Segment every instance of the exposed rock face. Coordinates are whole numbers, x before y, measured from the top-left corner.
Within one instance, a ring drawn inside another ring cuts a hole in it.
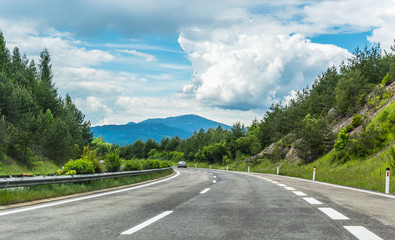
[[[288,161],[294,162],[294,163],[299,161],[301,160],[297,155],[297,151],[294,147],[295,144],[292,144],[291,147],[286,155],[285,159],[290,160]]]

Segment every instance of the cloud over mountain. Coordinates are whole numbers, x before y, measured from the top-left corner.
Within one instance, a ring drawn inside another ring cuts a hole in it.
[[[195,71],[193,76],[192,83],[183,87],[183,93],[196,98],[200,102],[208,105],[231,109],[247,110],[256,108],[269,107],[273,101],[283,101],[293,90],[297,90],[310,84],[314,81],[315,77],[328,67],[339,64],[346,58],[351,56],[347,50],[331,45],[313,44],[301,34],[286,35],[282,34],[267,34],[257,31],[240,32],[235,29],[192,29],[181,34],[179,38],[180,44],[187,53]]]

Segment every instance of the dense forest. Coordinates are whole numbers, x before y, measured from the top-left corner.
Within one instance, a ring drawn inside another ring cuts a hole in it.
[[[0,34],[0,155],[3,159],[10,158],[21,163],[28,163],[30,158],[49,159],[59,164],[91,154],[92,159],[116,159],[119,166],[119,159],[129,160],[148,159],[170,160],[175,161],[180,160],[224,164],[242,160],[257,154],[275,142],[275,150],[263,157],[275,162],[285,158],[284,148],[294,147],[302,163],[312,162],[332,149],[336,150],[335,161],[344,162],[355,156],[366,156],[389,144],[395,135],[395,113],[389,113],[375,126],[369,128],[367,118],[360,114],[356,114],[361,107],[368,105],[370,109],[379,109],[393,96],[394,90],[386,88],[395,80],[395,44],[389,52],[383,51],[379,45],[355,50],[352,58],[338,66],[332,66],[320,75],[311,86],[299,91],[296,98],[287,103],[274,103],[261,120],[254,119],[248,128],[237,121],[230,130],[225,130],[220,127],[214,129],[195,131],[191,137],[184,139],[177,137],[163,139],[159,142],[149,139],[145,142],[139,140],[131,144],[123,146],[107,143],[101,137],[93,139],[89,121],[84,121],[84,116],[75,106],[68,95],[63,99],[59,96],[52,81],[53,75],[51,70],[50,55],[46,49],[40,54],[40,62],[36,65],[33,61],[29,61],[25,55],[21,56],[18,47],[11,54],[6,47],[4,37]],[[333,131],[333,126],[345,117],[353,117],[353,121],[338,133]],[[358,136],[350,136],[350,131],[361,126],[362,130]]]
[[[53,76],[50,53],[45,49],[41,52],[38,64],[21,54],[17,46],[11,52],[7,49],[5,38],[0,31],[0,160],[12,159],[18,163],[28,165],[31,161],[48,159],[59,165],[70,159],[79,157],[82,153],[83,147],[90,144],[93,139],[90,129],[90,122],[85,120],[85,116],[74,105],[69,95],[63,98],[58,94],[53,82]]]

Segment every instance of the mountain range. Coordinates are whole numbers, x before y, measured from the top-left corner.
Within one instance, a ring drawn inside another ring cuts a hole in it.
[[[198,131],[201,129],[207,130],[210,128],[216,128],[220,125],[224,129],[230,129],[231,126],[210,120],[193,114],[174,117],[148,119],[138,123],[130,122],[124,125],[107,125],[91,127],[95,137],[99,137],[101,135],[106,142],[122,145],[132,144],[137,140],[141,140],[144,142],[150,138],[158,142],[162,139],[167,137],[171,138],[177,136],[182,139],[190,137],[194,131]]]

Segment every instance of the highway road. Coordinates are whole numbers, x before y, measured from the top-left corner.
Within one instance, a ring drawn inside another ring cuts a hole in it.
[[[215,170],[187,168],[189,169],[176,169],[176,174],[160,181],[107,192],[28,206],[8,209],[0,211],[0,239],[213,239],[360,239],[395,239],[395,200],[394,195],[385,196],[328,185],[279,176],[253,173],[239,173]]]

